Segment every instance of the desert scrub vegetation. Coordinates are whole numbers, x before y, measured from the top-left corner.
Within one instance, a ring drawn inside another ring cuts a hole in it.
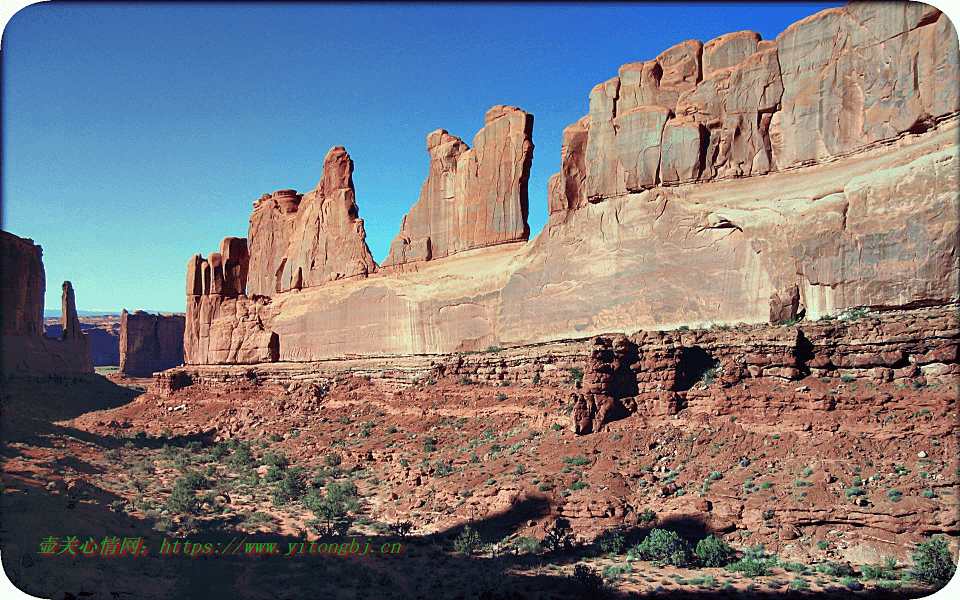
[[[725,542],[711,535],[701,541],[696,545],[695,553],[699,561],[703,566],[712,567],[722,567],[727,565],[732,559],[734,552],[732,548]]]
[[[772,566],[777,566],[778,560],[775,555],[768,555],[763,545],[759,545],[747,548],[744,552],[744,556],[738,561],[729,564],[725,567],[729,571],[740,572],[749,577],[753,578],[770,574]]]
[[[956,565],[953,554],[950,550],[949,543],[944,536],[935,536],[928,542],[922,543],[913,555],[914,564],[909,573],[915,579],[941,588],[948,583],[956,571]]]
[[[633,555],[653,562],[656,566],[669,565],[681,567],[692,564],[694,554],[689,542],[674,531],[654,528],[644,540],[631,549]]]
[[[478,532],[472,530],[471,525],[466,525],[460,535],[454,540],[454,546],[457,552],[461,556],[468,557],[480,550],[482,543],[481,538]]]

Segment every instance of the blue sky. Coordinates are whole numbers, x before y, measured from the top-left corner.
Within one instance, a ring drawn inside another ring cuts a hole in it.
[[[252,203],[263,194],[290,187],[306,193],[319,182],[324,155],[333,145],[343,145],[354,159],[357,202],[374,260],[383,261],[403,216],[417,200],[428,169],[426,134],[442,127],[471,145],[487,110],[495,104],[514,105],[534,114],[534,158],[529,186],[531,232],[535,236],[547,220],[547,178],[559,171],[561,131],[586,113],[591,87],[617,75],[620,64],[651,59],[667,48],[688,39],[708,40],[725,33],[751,28],[770,40],[792,23],[837,3],[745,4],[374,5],[68,4],[27,6],[11,18],[3,33],[3,158],[2,229],[42,244],[47,278],[46,307],[60,306],[60,282],[72,280],[80,309],[184,311],[185,264],[191,255],[216,251],[223,236],[246,236]]]

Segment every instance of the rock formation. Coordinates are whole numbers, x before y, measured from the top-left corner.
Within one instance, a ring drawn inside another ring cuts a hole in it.
[[[353,162],[342,146],[335,146],[326,154],[321,180],[315,190],[305,195],[298,194],[293,190],[283,190],[264,196],[254,204],[255,209],[250,219],[249,242],[252,251],[249,256],[249,295],[271,296],[282,292],[316,286],[331,280],[360,277],[376,272],[377,267],[366,244],[363,220],[359,218],[352,178]],[[226,293],[235,295],[246,293],[238,280]]]
[[[124,309],[121,316],[119,372],[136,376],[150,376],[155,372],[183,364],[183,347],[185,320],[184,315],[155,315],[142,311],[130,314]]]
[[[20,238],[7,232],[1,232],[2,236],[2,284],[2,329],[0,333],[0,359],[3,375],[44,375],[93,372],[89,338],[80,331],[75,304],[74,291],[70,282],[63,282],[62,307],[62,339],[54,340],[43,335],[43,307],[45,287],[45,274],[42,261],[42,249],[31,240]]]
[[[0,255],[3,276],[0,282],[2,309],[0,313],[1,333],[5,336],[37,336],[43,333],[43,311],[45,287],[45,273],[42,261],[42,249],[31,240],[20,238],[3,230],[2,235],[2,251]]]
[[[274,333],[266,331],[259,312],[268,304],[269,299],[249,300],[245,294],[250,259],[247,249],[246,239],[229,237],[221,241],[220,253],[211,253],[205,260],[198,253],[188,261],[186,290],[187,302],[183,339],[183,355],[185,362],[193,364],[209,362],[226,363],[268,362],[278,360],[278,339]]]
[[[533,116],[515,107],[495,106],[485,114],[485,127],[475,136],[473,149],[441,128],[427,136],[427,149],[430,156],[430,172],[423,186],[419,201],[403,219],[400,232],[393,242],[383,267],[444,257],[465,250],[516,241],[525,241],[529,238],[527,184],[533,151],[532,136]]]
[[[937,121],[960,110],[956,87],[958,67],[957,33],[947,18],[932,6],[910,2],[864,2],[824,11],[792,25],[773,41],[761,41],[758,33],[747,31],[727,34],[703,44],[695,40],[680,43],[651,61],[623,64],[617,77],[595,87],[590,95],[590,113],[564,132],[562,170],[551,182],[550,212],[580,208],[585,203],[665,185],[762,174],[817,162],[912,132],[928,130]]]
[[[225,314],[207,307],[191,321],[189,300],[185,348],[201,348],[185,357],[190,365],[267,360],[308,361],[347,356],[434,354],[589,337],[602,333],[818,318],[858,306],[880,311],[960,302],[958,224],[958,61],[957,34],[945,16],[932,7],[911,3],[854,4],[805,18],[769,42],[752,32],[731,33],[703,44],[694,40],[675,45],[652,60],[625,64],[616,77],[592,89],[589,114],[564,130],[561,172],[550,179],[550,219],[541,234],[525,244],[483,244],[522,239],[519,227],[499,238],[509,198],[519,198],[522,218],[530,120],[518,109],[494,108],[472,150],[442,130],[428,136],[431,170],[419,202],[406,218],[385,265],[417,262],[416,269],[396,269],[328,284],[291,269],[290,238],[306,200],[287,190],[262,199],[251,218],[250,299],[204,291],[200,256],[187,279],[190,298],[235,298]],[[464,160],[472,164],[476,155],[477,184],[490,192],[461,195]],[[485,148],[498,130],[513,150],[490,154]],[[494,188],[486,174],[497,173],[520,185]],[[671,410],[673,398],[663,397],[661,410]],[[461,206],[479,207],[467,219]]]
[[[80,339],[81,334],[80,324],[75,305],[75,294],[71,282],[65,281],[62,285],[62,305],[61,318],[62,328],[61,339],[68,340]]]

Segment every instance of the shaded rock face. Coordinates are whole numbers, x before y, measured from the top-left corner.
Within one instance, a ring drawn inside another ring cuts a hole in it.
[[[430,172],[423,186],[419,201],[403,219],[400,232],[392,243],[390,253],[382,266],[389,266],[440,258],[466,250],[515,241],[525,241],[529,238],[527,184],[533,151],[532,136],[533,116],[515,107],[495,106],[486,113],[484,128],[475,136],[473,149],[443,129],[432,132],[427,138],[427,149],[430,156]]]
[[[61,339],[68,340],[80,339],[81,334],[80,324],[75,305],[75,294],[71,282],[65,281],[62,285],[62,307],[61,318],[62,328]]]
[[[86,334],[81,333],[76,311],[74,290],[70,281],[62,284],[62,334],[59,340],[46,337],[43,333],[43,307],[45,287],[45,273],[42,261],[42,249],[31,240],[20,238],[5,231],[2,235],[2,275],[0,279],[2,290],[2,330],[0,334],[0,362],[4,375],[48,375],[72,373],[93,373],[93,366],[89,339]]]
[[[238,280],[228,294],[244,293],[247,287],[250,295],[271,296],[282,292],[316,286],[332,280],[366,276],[377,271],[377,267],[366,244],[363,220],[359,218],[352,178],[353,162],[342,146],[335,146],[326,154],[321,180],[316,189],[302,196],[290,189],[263,196],[254,205],[248,237],[250,245],[248,287]]]
[[[956,82],[960,60],[956,32],[949,20],[934,7],[914,2],[863,2],[824,11],[792,25],[773,41],[761,41],[758,33],[747,31],[727,34],[703,44],[695,40],[680,43],[649,62],[624,64],[617,77],[596,86],[590,94],[590,113],[564,132],[561,173],[555,175],[550,186],[550,213],[579,208],[586,203],[664,185],[757,175],[831,158],[910,132],[924,131],[940,118],[960,111]]]
[[[183,345],[185,325],[185,317],[181,315],[154,315],[140,310],[130,315],[125,309],[121,315],[119,371],[130,375],[147,377],[158,371],[181,365],[183,361]]]
[[[33,244],[32,240],[20,238],[3,230],[2,235],[2,251],[0,255],[3,276],[0,285],[2,308],[0,315],[3,335],[39,335],[43,333],[43,307],[45,288],[45,274],[42,261],[42,250],[40,246]]]

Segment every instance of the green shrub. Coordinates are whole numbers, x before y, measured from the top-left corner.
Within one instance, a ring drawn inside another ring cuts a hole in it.
[[[638,516],[639,522],[644,524],[648,524],[656,522],[658,518],[656,513],[650,509],[644,509]]]
[[[912,578],[941,587],[951,580],[956,570],[956,564],[949,548],[949,543],[944,536],[934,536],[931,540],[920,545],[913,555],[914,564],[910,571]]]
[[[582,489],[590,487],[588,486],[590,485],[583,481],[577,481],[569,486],[569,489],[574,491]]]
[[[273,493],[273,502],[274,506],[280,506],[288,502],[300,500],[306,491],[306,485],[302,478],[302,468],[296,467],[284,472],[283,478],[278,481]]]
[[[574,569],[572,580],[581,588],[580,591],[584,596],[589,598],[598,597],[605,591],[605,586],[602,577],[596,573],[584,564],[577,564]]]
[[[757,545],[746,550],[742,559],[736,562],[728,564],[726,568],[730,571],[740,572],[749,577],[756,577],[766,575],[770,573],[770,568],[776,564],[776,558],[767,555],[763,545]]]
[[[286,469],[290,464],[284,453],[276,454],[272,452],[267,452],[262,459],[262,464],[272,466],[282,471]]]
[[[734,553],[732,548],[724,541],[711,535],[697,543],[695,552],[701,564],[710,567],[721,567],[727,565],[730,561]]]
[[[601,552],[605,553],[622,554],[626,548],[626,543],[622,534],[617,531],[606,531],[594,538],[594,544]]]
[[[198,513],[200,507],[194,490],[182,484],[182,480],[175,484],[171,493],[164,503],[164,508],[174,514],[182,514],[193,515]]]
[[[623,574],[630,572],[630,565],[623,565],[611,564],[606,566],[602,570],[602,578],[608,580],[616,580]]]
[[[205,477],[200,473],[196,471],[187,471],[184,476],[175,482],[175,486],[179,485],[188,489],[193,490],[205,489],[208,487],[209,483]]]
[[[692,562],[693,552],[689,543],[675,532],[667,530],[654,528],[650,533],[637,547],[639,554],[646,559],[659,565],[666,564],[677,566],[685,566]]]
[[[534,553],[540,548],[540,541],[534,537],[522,537],[517,540],[516,545],[518,552],[525,553]]]
[[[846,587],[851,590],[856,591],[863,589],[863,584],[858,580],[854,577],[850,576],[845,576],[840,579],[840,585]]]
[[[471,529],[470,525],[466,525],[461,533],[454,542],[454,546],[458,554],[465,557],[470,556],[481,548],[482,542],[479,534]]]
[[[437,460],[434,464],[434,471],[433,476],[436,478],[440,478],[448,475],[456,471],[455,470],[450,462],[445,461],[441,460]]]
[[[817,572],[836,577],[841,577],[853,575],[853,570],[849,565],[840,563],[830,562],[817,564],[814,568]]]
[[[723,477],[722,473],[718,471],[714,471],[709,474],[709,479],[715,481],[722,479]]]
[[[879,580],[894,580],[899,578],[899,575],[896,571],[896,564],[897,562],[895,557],[887,557],[884,564],[868,565],[864,565],[861,569],[862,576],[866,579]]]

